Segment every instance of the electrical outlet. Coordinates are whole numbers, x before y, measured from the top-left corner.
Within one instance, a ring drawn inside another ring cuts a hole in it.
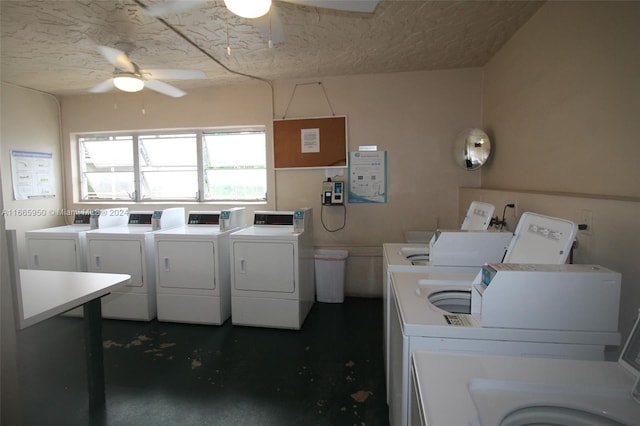
[[[593,214],[591,210],[581,209],[579,213],[578,225],[586,225],[586,229],[579,231],[585,235],[591,235],[592,230]]]

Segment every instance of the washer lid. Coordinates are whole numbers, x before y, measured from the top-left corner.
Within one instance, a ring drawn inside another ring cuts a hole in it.
[[[473,201],[470,205],[460,229],[463,230],[487,230],[495,210],[495,206],[491,204],[477,201]]]
[[[567,220],[545,216],[528,212],[524,212],[521,217],[502,263],[528,263],[551,264],[562,264],[566,262],[577,233],[578,227],[575,223]]]

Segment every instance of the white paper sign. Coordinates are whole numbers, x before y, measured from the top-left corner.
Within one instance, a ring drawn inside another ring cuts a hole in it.
[[[301,129],[301,153],[315,153],[320,152],[320,128],[315,128],[313,129]]]
[[[15,151],[11,150],[11,159],[14,199],[17,200],[24,200],[34,198],[51,198],[55,197],[55,184],[53,168],[53,154],[43,152]]]

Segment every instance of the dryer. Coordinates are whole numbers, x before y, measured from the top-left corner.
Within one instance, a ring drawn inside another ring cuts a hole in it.
[[[639,316],[617,362],[510,357],[511,356],[428,352],[415,352],[412,359],[411,406],[411,425],[432,426],[466,425],[481,426],[536,424],[573,425],[640,425],[640,335]]]
[[[314,253],[313,249],[312,208],[307,208],[294,211],[255,211],[253,225],[230,234],[231,268],[232,324],[239,325],[280,328],[300,329],[315,300]]]
[[[192,211],[188,213],[186,226],[155,232],[157,319],[161,321],[217,325],[223,324],[231,315],[229,236],[232,231],[246,226],[245,207],[241,207],[221,211]]]
[[[124,226],[94,230],[86,233],[88,268],[88,272],[123,273],[131,276],[131,281],[102,299],[102,317],[106,318],[150,321],[156,317],[156,301],[154,235],[159,230],[182,226],[185,222],[184,208],[170,208],[165,210],[151,211],[134,211],[129,214],[128,224]]]
[[[25,232],[27,256],[27,269],[70,271],[87,272],[85,232],[95,229],[126,225],[128,218],[128,208],[113,208],[113,209],[95,210],[91,212],[74,214],[73,224],[30,231]]]
[[[75,213],[73,223],[74,224],[29,231],[25,233],[27,257],[27,269],[87,272],[86,243],[86,233],[94,229],[101,229],[125,225],[128,219],[128,208],[112,208],[82,213]],[[83,311],[81,307],[67,312],[63,315],[78,317],[83,316]]]

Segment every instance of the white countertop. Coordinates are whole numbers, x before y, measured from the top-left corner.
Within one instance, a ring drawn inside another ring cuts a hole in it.
[[[114,289],[129,282],[131,278],[130,275],[124,274],[55,271],[41,270],[31,270],[21,269],[20,273],[19,300],[21,302],[23,319],[20,324],[22,329],[81,305],[87,302],[110,293]]]

